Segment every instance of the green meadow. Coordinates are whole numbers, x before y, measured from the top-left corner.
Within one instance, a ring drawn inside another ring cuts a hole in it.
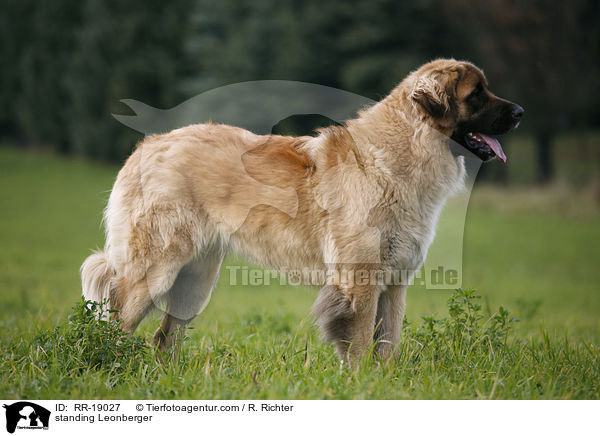
[[[272,284],[268,286],[233,286],[225,267],[208,308],[192,323],[178,356],[160,361],[146,342],[159,324],[160,314],[149,315],[132,339],[119,340],[118,325],[97,323],[80,303],[79,267],[91,250],[104,244],[100,219],[119,167],[0,146],[0,397],[28,399],[83,398],[228,399],[251,398],[319,399],[525,399],[600,398],[600,212],[596,191],[578,182],[583,169],[577,166],[559,168],[559,174],[574,173],[575,183],[560,182],[541,189],[528,184],[527,168],[509,168],[523,175],[521,183],[502,187],[476,183],[465,222],[463,269],[463,288],[477,291],[433,291],[413,286],[408,293],[407,325],[397,359],[385,365],[373,357],[351,367],[338,363],[332,348],[321,339],[310,318],[310,308],[318,290]],[[513,160],[528,153],[525,145],[520,152],[515,142]],[[242,260],[230,258],[227,265],[246,265]]]

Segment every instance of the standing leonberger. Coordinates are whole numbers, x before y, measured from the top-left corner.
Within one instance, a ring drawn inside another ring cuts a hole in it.
[[[377,354],[388,359],[399,339],[411,273],[400,284],[360,279],[372,271],[417,271],[421,266],[434,236],[438,216],[448,196],[461,187],[465,173],[464,157],[452,154],[448,144],[450,138],[485,161],[496,157],[505,162],[506,157],[498,141],[488,135],[504,134],[518,125],[524,109],[491,93],[482,71],[470,63],[449,59],[430,62],[409,75],[382,101],[360,112],[357,118],[348,120],[344,127],[323,128],[316,137],[259,136],[241,128],[210,123],[193,125],[142,140],[119,173],[105,212],[106,248],[89,256],[81,267],[83,294],[92,301],[110,300],[111,308],[119,311],[123,328],[132,333],[156,300],[167,305],[162,322],[153,339],[161,351],[172,345],[174,333],[182,330],[205,306],[214,288],[224,256],[232,250],[262,265],[280,269],[339,270],[321,289],[313,310],[325,337],[335,345],[340,359],[359,357],[375,343]]]

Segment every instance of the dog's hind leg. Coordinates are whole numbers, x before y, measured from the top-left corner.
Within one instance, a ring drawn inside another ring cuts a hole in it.
[[[172,287],[166,295],[166,309],[160,326],[154,334],[153,341],[161,352],[169,348],[185,333],[185,328],[205,307],[208,303],[210,296],[218,278],[219,272],[225,253],[221,246],[213,246],[204,250],[181,269]]]
[[[118,315],[122,322],[122,326],[123,330],[129,333],[133,332],[152,307],[153,303],[160,301],[173,285],[184,262],[180,259],[176,259],[168,262],[166,260],[156,261],[150,265],[145,274],[142,278],[132,282],[127,277],[123,277],[117,281],[117,286],[111,297],[112,308],[119,310]]]
[[[154,303],[162,303],[173,286],[182,268],[193,259],[199,233],[199,218],[195,212],[181,206],[159,203],[146,206],[143,212],[136,214],[128,210],[118,214],[109,212],[110,219],[107,219],[108,243],[113,258],[112,263],[115,267],[115,289],[111,291],[111,304],[113,309],[119,310],[118,316],[123,320],[122,327],[127,332],[133,332]],[[119,204],[111,199],[109,210],[119,209]]]

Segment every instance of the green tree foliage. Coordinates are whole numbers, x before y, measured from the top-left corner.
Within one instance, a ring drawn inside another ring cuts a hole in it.
[[[361,1],[351,0],[342,3],[318,0],[285,0],[278,2],[259,0],[249,3],[226,1],[217,3],[201,0],[196,5],[193,22],[193,32],[188,45],[195,61],[196,70],[201,72],[192,84],[195,90],[208,88],[242,80],[275,79],[298,80],[339,87],[373,98],[384,96],[408,72],[434,57],[452,55],[452,45],[464,47],[468,44],[460,29],[453,30],[452,23],[448,23],[439,1],[401,2],[390,0]]]
[[[201,0],[195,5],[192,23],[193,30],[186,46],[198,74],[187,82],[186,89],[190,95],[218,86],[241,81],[272,79],[298,80],[336,87],[357,93],[377,100],[384,96],[409,72],[430,59],[442,56],[452,56],[451,46],[468,47],[467,39],[447,21],[438,1],[402,2],[391,0],[378,0],[367,2],[360,0],[348,0],[343,3],[318,0],[284,0],[277,2],[270,0],[259,0],[249,3],[226,0],[215,4],[206,0]],[[332,122],[316,116],[309,119],[299,117],[292,126],[282,131],[308,134],[315,127]]]
[[[73,30],[79,20],[79,8],[77,3],[73,4],[63,1],[36,3],[29,0],[7,0],[4,4],[0,20],[0,31],[2,35],[0,54],[3,64],[0,73],[2,79],[0,113],[0,122],[3,129],[13,133],[19,131],[24,141],[37,141],[41,145],[51,144],[63,150],[69,148],[65,128],[68,124],[65,109],[68,98],[66,90],[62,85],[65,68],[69,61],[69,54],[73,52],[75,42]]]
[[[167,4],[156,0],[151,2],[138,0],[125,2],[115,1],[87,0],[82,11],[82,24],[77,33],[77,55],[70,62],[65,82],[71,101],[67,110],[72,121],[69,131],[69,138],[75,149],[100,157],[119,158],[128,154],[135,143],[134,133],[123,128],[110,114],[123,112],[119,100],[123,98],[133,98],[157,107],[170,107],[180,102],[182,98],[178,88],[180,77],[186,72],[187,64],[182,52],[187,30],[187,17],[190,1],[180,0]]]
[[[252,2],[193,0],[157,1],[63,0],[41,3],[30,0],[4,0],[0,17],[1,47],[0,130],[25,142],[105,159],[122,159],[131,149],[140,135],[120,125],[110,114],[128,111],[118,100],[129,97],[159,108],[169,108],[196,94],[216,86],[248,80],[281,79],[311,82],[338,87],[376,99],[386,94],[406,73],[434,57],[453,57],[472,60],[484,68],[499,95],[507,95],[527,108],[522,128],[529,129],[538,137],[540,179],[552,176],[552,138],[559,129],[590,127],[598,124],[598,110],[594,100],[598,90],[600,24],[598,3],[591,0],[532,2],[501,0],[474,3],[463,0],[423,0],[405,3],[394,0],[350,0],[343,2],[327,0],[256,0]]]
[[[180,0],[168,3],[136,0],[127,2],[91,0],[80,2],[65,0],[41,3],[30,1],[9,1],[4,15],[2,58],[9,65],[1,71],[3,83],[0,121],[5,132],[18,132],[28,141],[42,146],[49,145],[65,152],[75,151],[103,159],[121,159],[128,154],[139,137],[137,133],[128,130],[112,118],[111,114],[124,110],[118,101],[123,98],[135,98],[159,107],[171,107],[182,100],[178,84],[189,66],[183,53],[184,41],[188,30],[190,1]]]

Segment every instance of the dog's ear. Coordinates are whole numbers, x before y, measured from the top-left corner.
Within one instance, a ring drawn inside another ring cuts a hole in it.
[[[457,110],[455,100],[455,83],[459,75],[455,72],[433,72],[418,79],[410,95],[411,99],[417,103],[419,108],[426,114],[435,120],[440,127],[451,127],[456,123],[457,117]]]

